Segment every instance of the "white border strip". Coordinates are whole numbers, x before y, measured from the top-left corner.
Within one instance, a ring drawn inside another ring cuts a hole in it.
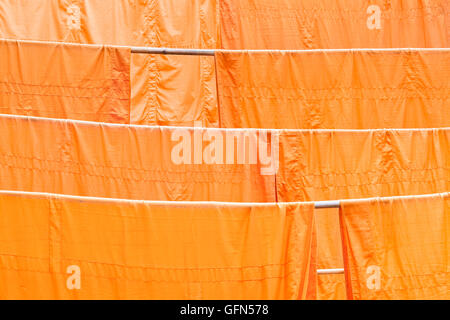
[[[228,131],[237,132],[242,131],[246,132],[250,131],[263,132],[276,132],[280,133],[287,132],[320,132],[324,133],[343,132],[349,133],[353,132],[357,133],[364,132],[398,131],[402,132],[421,131],[419,132],[428,131],[443,131],[450,130],[450,127],[428,128],[388,128],[366,129],[276,129],[254,128],[225,128],[203,127],[181,126],[170,126],[148,125],[126,124],[101,122],[69,119],[53,118],[7,114],[0,114],[0,118],[21,119],[35,121],[42,121],[62,123],[69,123],[96,126],[118,127],[142,129],[144,128],[149,129],[174,130],[197,130],[220,131]]]
[[[67,199],[82,201],[110,202],[114,202],[136,204],[171,205],[180,206],[178,205],[189,206],[219,206],[242,207],[261,207],[283,205],[307,204],[314,203],[316,209],[327,208],[339,208],[342,202],[369,201],[377,200],[386,201],[398,199],[406,199],[429,198],[437,196],[449,196],[450,192],[439,193],[419,195],[397,196],[387,197],[378,197],[355,199],[348,199],[328,201],[304,202],[229,202],[207,201],[171,201],[149,200],[138,200],[114,198],[93,197],[87,196],[80,196],[61,194],[37,192],[6,190],[0,190],[0,195],[18,195],[36,197],[49,197]]]
[[[130,49],[132,53],[155,54],[178,55],[189,55],[214,56],[216,52],[223,53],[272,53],[276,54],[289,53],[324,53],[367,52],[383,52],[428,51],[440,51],[445,52],[450,51],[450,48],[354,48],[332,49],[314,49],[292,50],[255,49],[245,50],[212,49],[175,48],[153,47],[128,46],[114,45],[85,44],[57,41],[20,40],[0,38],[0,41],[30,44],[39,44],[77,46],[82,46],[96,48],[110,47],[115,48],[126,48]]]

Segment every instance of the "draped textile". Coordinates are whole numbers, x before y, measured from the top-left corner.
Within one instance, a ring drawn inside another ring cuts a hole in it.
[[[32,1],[28,0],[6,0],[0,2],[0,37],[12,39],[75,42],[73,43],[139,46],[197,48],[215,48],[217,40],[217,15],[216,0],[57,0]],[[130,122],[138,124],[193,125],[194,121],[201,121],[204,126],[218,127],[218,113],[216,101],[216,92],[214,57],[208,57],[145,55],[133,54],[131,60],[131,111]]]
[[[390,196],[444,192],[450,188],[450,128],[422,129],[398,130],[394,129],[366,130],[355,130],[280,131],[280,168],[277,174],[277,196],[279,201],[310,201],[364,198],[374,196]]]
[[[404,50],[392,52],[387,51],[337,52],[269,53],[241,52],[243,53],[221,52],[216,54],[221,127],[243,127],[293,129],[309,129],[314,128],[335,129],[408,128],[429,128],[450,126],[449,94],[450,90],[450,50],[438,51],[413,51]]]
[[[449,47],[450,25],[448,19],[450,12],[447,0],[334,0],[220,0],[220,29],[221,47],[227,49],[306,49],[329,48],[402,48]]]
[[[345,260],[347,269],[349,298],[356,299],[441,299],[448,300],[450,296],[449,286],[450,282],[449,248],[450,242],[448,235],[449,228],[450,200],[449,193],[426,196],[415,196],[400,198],[381,198],[359,201],[343,201],[341,208],[341,216],[345,245]]]
[[[131,123],[140,124],[190,126],[196,121],[201,121],[204,127],[219,127],[216,91],[215,62],[214,57],[206,56],[177,56],[138,54],[132,54],[132,108]],[[217,45],[218,32],[217,27],[218,11],[216,0],[167,0],[161,1],[148,0],[137,2],[137,18],[136,45],[152,47],[165,47],[214,49]]]
[[[262,206],[215,204],[160,204],[138,201],[121,201],[106,199],[73,198],[56,195],[25,195],[0,192],[0,298],[5,299],[308,299],[311,292],[309,282],[311,257],[315,255],[312,244],[313,225],[314,221],[313,204],[266,205]]]
[[[263,165],[259,162],[244,162],[233,161],[217,164],[207,157],[215,152],[207,152],[208,147],[216,137],[207,135],[207,129],[176,129],[157,127],[101,124],[93,122],[84,122],[12,116],[0,116],[0,189],[68,194],[73,195],[144,200],[266,202],[275,202],[275,176],[262,174]],[[234,148],[238,143],[229,145]]]
[[[130,113],[130,49],[98,46],[94,47],[89,46],[30,43],[25,43],[10,41],[0,41],[0,113],[59,118],[66,118],[105,122],[129,123]]]
[[[376,196],[389,196],[443,192],[450,190],[450,129],[424,129],[422,130],[383,130],[341,131],[328,130],[320,131],[280,131],[280,163],[277,175],[277,201],[312,201],[365,198]],[[318,269],[343,268],[341,237],[338,218],[338,209],[323,209],[316,212],[318,243]],[[345,299],[345,278],[342,274],[318,275],[319,299]]]

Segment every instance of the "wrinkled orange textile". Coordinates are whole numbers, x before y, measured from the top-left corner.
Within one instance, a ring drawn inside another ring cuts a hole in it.
[[[450,128],[435,129],[387,130],[335,131],[331,130],[303,131],[280,131],[280,168],[277,174],[277,196],[279,201],[312,201],[362,198],[374,196],[388,196],[444,192],[450,188]]]
[[[182,126],[193,126],[196,122],[201,122],[203,127],[219,127],[218,112],[216,93],[216,82],[214,62],[214,57],[180,56],[172,56],[141,54],[132,54],[132,104],[130,123],[135,124]],[[147,46],[159,47],[160,45],[154,43]]]
[[[23,0],[6,0],[0,2],[0,37],[5,38],[48,41],[58,41],[115,45],[193,48],[216,48],[218,29],[217,23],[218,13],[215,0],[46,0],[35,1]],[[192,125],[194,121],[202,121],[204,126],[218,127],[214,57],[146,55],[133,54],[131,60],[131,122],[138,124]]]
[[[315,214],[317,245],[317,269],[327,269],[344,268],[341,237],[339,219],[339,209],[324,209],[316,210]],[[317,276],[317,300],[347,300],[346,289],[345,275],[341,273],[339,274],[321,274]]]
[[[450,270],[449,257],[450,239],[448,235],[450,228],[449,220],[450,208],[450,193],[445,193],[440,195],[387,199],[376,199],[360,201],[344,201],[341,205],[341,217],[345,241],[346,253],[345,257],[349,282],[349,292],[353,299],[450,299]]]
[[[450,36],[448,24],[448,16],[449,12],[447,0],[334,0],[220,0],[220,7],[221,47],[228,49],[304,49],[327,48],[390,48],[431,47],[448,47]]]
[[[254,127],[258,128],[303,129],[317,128],[336,129],[406,128],[450,126],[450,51],[417,51],[379,52],[319,52],[297,53],[239,53],[221,52],[216,54],[221,127]]]
[[[203,142],[194,142],[205,136],[206,129],[178,129],[90,123],[11,116],[0,116],[0,189],[54,193],[87,196],[144,200],[179,200],[254,202],[275,202],[275,175],[261,175],[261,163],[251,164],[247,161],[240,165],[236,160],[231,164],[209,164],[205,161],[196,162],[197,145],[203,148],[203,154],[207,154],[205,150],[209,145],[205,137]],[[176,147],[185,142],[191,154],[188,162],[179,162],[172,155],[185,154]],[[183,141],[179,136],[187,136]]]
[[[277,175],[277,201],[314,201],[363,198],[377,196],[388,196],[444,192],[450,189],[450,129],[418,130],[334,131],[280,131],[280,163]],[[338,209],[317,209],[316,218],[318,229],[318,269],[343,268],[341,237],[339,230]],[[318,299],[345,299],[345,279],[343,275],[318,275]]]
[[[130,115],[130,49],[106,47],[89,47],[78,45],[43,44],[31,43],[21,43],[10,41],[0,41],[0,113],[59,118],[64,118],[121,123],[129,123]]]
[[[53,41],[60,41],[80,43],[131,45],[130,40],[135,29],[137,1],[123,0],[42,0],[38,1],[22,0],[5,0],[0,2],[0,33],[3,38],[30,40]]]
[[[314,253],[311,246],[314,220],[314,207],[312,203],[302,204],[284,204],[263,206],[199,204],[154,204],[137,201],[120,202],[112,200],[74,199],[57,196],[29,195],[16,195],[0,191],[0,299],[303,299],[307,298],[311,257]],[[67,283],[76,285],[70,266],[79,267],[79,289],[68,290]]]
[[[147,124],[191,126],[196,121],[201,121],[206,127],[219,127],[216,93],[215,62],[214,57],[206,56],[178,56],[135,54],[132,57],[132,108],[131,122],[138,124]],[[214,49],[217,44],[217,15],[216,0],[168,0],[160,1],[148,0],[139,2],[137,6],[137,35],[136,44],[141,46],[158,47],[193,48]]]

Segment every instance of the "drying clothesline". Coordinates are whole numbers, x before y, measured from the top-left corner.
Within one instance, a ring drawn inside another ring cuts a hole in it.
[[[322,201],[308,201],[286,202],[230,202],[208,201],[173,201],[151,200],[138,200],[115,198],[110,198],[86,196],[80,196],[64,194],[59,194],[43,192],[17,191],[16,190],[0,190],[0,195],[24,195],[34,197],[55,197],[83,201],[116,202],[141,204],[164,205],[172,205],[177,206],[184,205],[207,206],[219,206],[242,207],[270,206],[283,204],[288,205],[297,204],[314,203],[314,209],[340,208],[342,201],[354,202],[375,200],[376,199],[386,200],[424,198],[431,198],[437,196],[441,196],[448,195],[450,192],[416,195],[382,197],[376,197],[353,199]]]
[[[355,132],[379,132],[388,130],[394,132],[400,132],[404,131],[413,132],[417,131],[420,132],[442,130],[450,130],[450,127],[428,128],[387,128],[365,129],[278,129],[256,128],[222,128],[193,126],[174,126],[152,125],[127,124],[82,120],[71,119],[53,118],[23,115],[7,114],[0,113],[0,118],[26,119],[33,120],[42,120],[54,122],[84,124],[111,127],[141,128],[168,130],[191,130],[237,132],[271,132],[275,133],[290,132],[319,132],[323,133],[342,132],[350,133]]]
[[[393,52],[416,51],[450,51],[450,48],[360,48],[338,49],[312,49],[290,50],[257,49],[238,50],[218,49],[204,49],[182,48],[172,48],[150,47],[129,46],[111,45],[109,47],[118,48],[130,48],[131,53],[142,54],[153,54],[176,55],[210,56],[214,56],[216,52],[229,53],[302,53],[325,52]],[[0,39],[0,41],[4,41],[28,44],[53,44],[96,47],[102,47],[105,45],[72,43],[71,42],[49,41],[23,40],[6,39]]]
[[[281,202],[230,202],[208,201],[173,201],[151,200],[137,200],[118,198],[110,198],[86,196],[80,196],[63,194],[59,194],[43,192],[16,191],[12,190],[0,190],[0,195],[23,195],[41,197],[56,197],[75,200],[93,201],[106,202],[135,203],[159,205],[173,205],[177,206],[182,205],[209,206],[219,206],[242,207],[254,207],[271,206],[281,204]],[[315,209],[338,208],[340,207],[340,200],[334,200],[332,201],[320,201],[314,202]],[[283,202],[283,204],[292,204],[307,203],[309,202]]]
[[[201,206],[222,205],[242,207],[249,206],[261,206],[276,205],[281,203],[251,203],[202,201],[164,201],[142,200],[118,199],[94,197],[88,197],[59,194],[35,192],[19,191],[0,190],[0,195],[16,195],[36,197],[55,197],[83,201],[95,201],[110,202],[110,201],[126,203],[135,203],[161,205],[173,205],[177,206],[182,205],[192,205]],[[418,195],[404,196],[399,196],[376,198],[358,199],[357,201],[366,201],[372,199],[400,199],[433,197],[437,195],[445,195],[449,193],[441,193],[437,194]],[[332,208],[340,208],[341,202],[339,199],[334,201],[322,201],[314,202],[314,207],[317,209]],[[344,268],[332,268],[328,269],[317,269],[317,275],[326,274],[342,274],[345,272]],[[304,202],[289,202],[292,203],[306,203]],[[345,200],[348,201],[354,201],[356,200]]]
[[[170,48],[136,47],[118,46],[111,46],[113,47],[130,48],[132,53],[153,54],[180,55],[209,56],[214,56],[216,52],[226,52],[235,53],[239,52],[260,53],[300,53],[323,52],[393,52],[416,51],[450,51],[450,48],[389,48],[375,49],[371,48],[351,49],[323,49],[301,50],[232,50],[210,49],[192,49]],[[25,40],[13,40],[3,39],[1,40],[19,43],[58,44],[80,46],[104,47],[100,45],[81,44],[60,42],[33,41]],[[323,201],[315,202],[315,209],[330,208],[340,208],[340,200],[334,201]],[[214,204],[239,205],[243,206],[250,205],[254,206],[265,205],[273,205],[273,203],[236,203],[214,202],[195,202],[195,204],[202,204],[209,205]],[[277,131],[368,131],[385,130],[383,129],[372,129],[356,130],[334,129],[299,130],[293,129],[284,129],[276,130]],[[184,127],[184,129],[188,128],[192,129],[211,130],[229,130],[233,131],[246,130],[268,131],[274,129],[235,129],[213,128],[191,127]],[[334,269],[318,269],[317,274],[335,274],[344,273],[344,269],[340,268]],[[48,119],[58,121],[72,121],[82,123],[96,123],[88,121],[57,119]],[[156,204],[169,204],[172,202],[158,201],[150,201]],[[393,130],[436,130],[434,129],[390,129]],[[125,126],[122,124],[116,124],[97,123],[102,125]],[[194,202],[176,202],[176,204],[191,204]],[[183,129],[183,127],[161,127],[164,128],[172,128]],[[32,119],[37,117],[17,116],[12,117],[24,117]],[[162,128],[159,126],[146,126],[149,127],[157,127]],[[77,197],[85,199],[90,197]],[[102,198],[93,198],[97,200]],[[127,201],[135,201],[133,200],[124,200]],[[127,126],[134,126],[132,125],[124,125]],[[23,192],[17,192],[23,194]],[[119,201],[124,199],[118,199]]]

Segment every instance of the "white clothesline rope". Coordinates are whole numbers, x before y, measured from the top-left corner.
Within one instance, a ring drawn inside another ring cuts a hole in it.
[[[217,49],[205,49],[183,48],[142,47],[138,46],[107,45],[73,43],[71,42],[49,41],[26,40],[6,39],[0,38],[0,41],[30,44],[52,44],[74,46],[78,46],[98,48],[106,47],[119,48],[125,48],[130,49],[132,53],[143,54],[185,55],[204,56],[213,56],[217,53],[275,53],[319,53],[323,52],[332,53],[359,52],[393,52],[416,51],[450,51],[450,48],[352,48],[330,49],[312,49],[290,50],[258,49],[239,50]]]
[[[17,190],[0,190],[0,195],[13,195],[35,197],[57,198],[80,201],[101,202],[111,203],[116,202],[120,203],[139,204],[160,205],[204,207],[215,206],[242,207],[262,207],[282,205],[287,205],[313,203],[316,209],[335,208],[340,208],[340,201],[328,201],[306,202],[231,202],[209,201],[173,201],[151,200],[138,200],[118,198],[95,197],[89,196],[79,196],[73,195],[42,192],[16,191]]]
[[[214,131],[247,132],[251,131],[260,132],[276,132],[280,133],[287,132],[316,132],[327,133],[340,132],[349,133],[353,132],[357,133],[366,132],[379,132],[383,131],[402,132],[409,132],[416,131],[420,132],[429,131],[445,131],[450,130],[450,127],[432,128],[387,128],[365,129],[275,129],[253,128],[224,128],[185,126],[169,126],[149,125],[127,124],[79,120],[31,116],[10,114],[0,114],[0,118],[25,119],[32,121],[46,121],[62,123],[69,123],[95,126],[118,127],[141,129],[145,128],[148,129],[173,130],[201,130]]]
[[[381,197],[375,197],[354,199],[350,199],[323,201],[273,202],[231,202],[209,201],[173,201],[151,200],[139,200],[116,198],[95,197],[87,196],[79,196],[73,195],[42,192],[35,192],[11,190],[0,190],[0,195],[21,195],[33,197],[42,197],[66,199],[89,202],[87,201],[98,202],[113,202],[137,204],[163,205],[182,206],[191,206],[196,207],[201,206],[205,207],[212,206],[247,207],[259,207],[283,205],[290,205],[314,203],[314,207],[317,209],[334,208],[340,208],[341,202],[348,202],[371,201],[376,200],[387,201],[399,199],[420,199],[438,196],[449,196],[450,192],[416,195]]]

